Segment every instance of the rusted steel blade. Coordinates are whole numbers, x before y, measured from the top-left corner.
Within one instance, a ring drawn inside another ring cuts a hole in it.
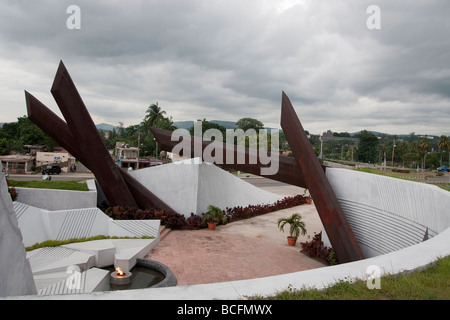
[[[242,151],[238,150],[235,145],[224,143],[220,143],[216,142],[214,147],[219,154],[222,154],[222,158],[215,164],[221,167],[240,171],[265,177],[282,182],[301,187],[306,188],[306,184],[301,171],[294,158],[279,156],[279,166],[278,171],[274,174],[267,174],[261,173],[261,168],[269,166],[262,163],[258,156],[256,163],[250,163],[249,159],[251,151],[257,154],[257,151],[245,148],[243,152],[245,161],[238,162],[238,159],[241,159]],[[152,127],[150,129],[158,144],[158,148],[165,151],[171,152],[180,141],[172,141],[172,131]],[[193,158],[198,156],[203,158],[205,148],[213,142],[209,140],[204,140],[198,137],[188,136],[183,136],[183,139],[190,139],[190,154],[179,154],[184,156]],[[228,151],[233,155],[233,161],[231,164],[226,157]],[[196,154],[198,150],[201,150],[201,154]]]
[[[119,204],[125,206],[137,207],[137,205],[133,197],[125,183],[118,169],[110,155],[95,126],[67,70],[61,60],[51,91],[66,121],[74,139],[78,149],[83,155],[92,154],[92,160],[90,161],[91,170],[95,175],[108,201],[113,205]]]
[[[92,160],[94,159],[90,154],[85,155],[78,150],[75,140],[67,124],[60,118],[31,94],[25,91],[27,110],[29,119],[39,127],[54,140],[88,168],[92,171]],[[139,207],[143,209],[152,208],[175,211],[166,204],[125,171],[119,170],[121,175],[132,194]]]
[[[32,95],[25,90],[25,95],[27,108],[28,118],[40,128],[56,142],[63,147],[78,160],[91,170],[92,164],[89,163],[89,157],[85,158],[83,154],[79,152],[76,145],[76,141],[66,123],[42,103]]]
[[[307,186],[313,199],[321,220],[338,259],[341,263],[354,261],[364,259],[364,256],[331,186],[322,168],[290,101],[287,95],[283,91],[282,96],[281,119],[281,125],[298,165],[303,173],[306,181]]]

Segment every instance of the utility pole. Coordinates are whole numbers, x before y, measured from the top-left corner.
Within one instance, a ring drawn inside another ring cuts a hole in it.
[[[393,144],[392,159],[391,165],[394,166],[394,155],[396,144],[395,145],[395,140],[394,138]]]
[[[321,142],[321,145],[320,158],[321,159],[323,160],[323,141],[322,137],[323,139],[323,133],[322,135],[321,133],[319,138]]]

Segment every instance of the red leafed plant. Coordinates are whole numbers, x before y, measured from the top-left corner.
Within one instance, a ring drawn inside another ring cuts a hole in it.
[[[186,219],[184,215],[169,211],[155,209],[151,208],[143,210],[138,208],[132,207],[115,206],[107,208],[104,212],[113,219],[120,220],[147,219],[160,219],[162,224],[169,228],[176,229],[197,229],[206,227],[206,223],[202,223],[202,216],[191,213],[191,216]],[[251,205],[244,207],[240,206],[231,208],[226,208],[223,212],[228,222],[249,218],[259,215],[304,204],[306,203],[306,198],[301,195],[296,195],[283,198],[272,204],[258,205]]]
[[[322,232],[315,233],[315,234],[312,240],[308,242],[304,242],[300,243],[304,253],[311,257],[316,258],[326,264],[331,265],[337,264],[338,262],[336,259],[333,249],[325,247],[322,240],[321,241],[321,236]]]
[[[12,201],[16,201],[17,199],[18,193],[15,187],[11,185],[9,180],[7,179],[6,178],[8,189],[8,191],[11,197]]]

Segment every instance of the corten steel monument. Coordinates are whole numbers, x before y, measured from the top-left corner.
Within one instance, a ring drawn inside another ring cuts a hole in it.
[[[308,188],[313,199],[326,232],[340,262],[349,262],[364,259],[364,256],[342,209],[328,180],[322,168],[301,124],[287,95],[283,91],[282,96],[281,119],[281,126],[290,146],[295,159],[303,173]]]
[[[215,150],[223,156],[217,165],[222,167],[241,171],[267,177],[271,179],[309,189],[311,195],[315,201],[316,207],[326,232],[340,262],[347,262],[359,260],[364,258],[363,254],[330,184],[325,174],[326,167],[321,166],[287,95],[283,91],[282,98],[281,125],[293,152],[294,158],[279,156],[279,169],[274,175],[265,175],[260,171],[263,166],[258,156],[256,164],[249,164],[250,149],[246,148],[240,152],[235,146],[227,143],[220,143],[216,141],[204,140],[199,137],[183,137],[183,139],[190,139],[191,154],[183,154],[187,157],[195,157],[204,155],[203,151],[213,142]],[[171,151],[180,141],[172,141],[172,131],[155,128],[150,128],[161,150]],[[226,161],[226,155],[229,150],[233,153],[234,161]],[[243,162],[236,161],[239,157],[246,158]]]
[[[67,123],[61,119],[37,99],[29,93],[25,91],[28,115],[33,122],[92,171],[111,205],[138,206],[142,208],[154,208],[175,211],[126,172],[122,171],[115,163],[109,154],[64,64],[61,61],[51,91]],[[325,168],[321,166],[287,95],[282,93],[281,124],[295,158],[279,157],[279,169],[274,175],[264,175],[261,170],[265,166],[258,156],[257,163],[249,163],[250,149],[239,150],[233,145],[214,141],[214,149],[222,151],[223,158],[219,166],[268,177],[268,178],[309,189],[326,232],[340,262],[356,261],[365,258],[360,248],[324,172]],[[151,130],[161,150],[171,151],[178,142],[172,140],[172,131],[153,128]],[[199,149],[203,158],[205,148],[213,141],[190,136],[191,154],[183,156],[194,157]],[[231,147],[234,159],[231,164],[226,157]],[[246,161],[235,161],[242,158]]]
[[[67,123],[61,119],[31,94],[25,91],[27,110],[29,118],[33,122],[80,161],[93,172],[108,201],[112,205],[130,206],[134,207],[163,209],[173,211],[172,209],[132,177],[117,166],[109,153],[96,128],[67,70],[61,60],[51,91]]]

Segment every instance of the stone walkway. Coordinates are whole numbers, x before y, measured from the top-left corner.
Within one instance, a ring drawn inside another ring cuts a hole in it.
[[[235,222],[222,226],[218,226],[214,232],[207,229],[187,231],[176,230],[170,231],[152,251],[145,258],[158,261],[169,267],[178,279],[178,285],[187,285],[202,284],[256,278],[295,272],[324,266],[323,264],[301,253],[300,241],[306,241],[308,237],[304,237],[298,241],[295,247],[288,246],[286,242],[287,229],[284,234],[277,228],[277,221],[280,216],[288,216],[295,212],[301,213],[307,226],[309,237],[321,230],[321,224],[314,206],[310,205],[304,205],[248,219]]]

